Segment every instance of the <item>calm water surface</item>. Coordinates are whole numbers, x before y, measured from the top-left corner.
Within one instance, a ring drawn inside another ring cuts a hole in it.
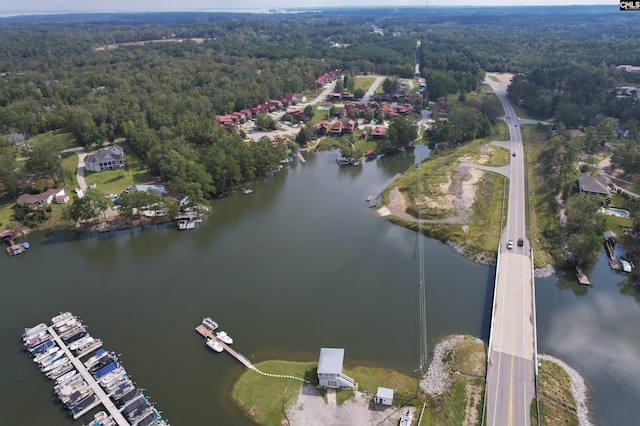
[[[308,361],[316,360],[321,347],[344,347],[346,366],[367,365],[392,368],[412,375],[419,361],[417,235],[376,217],[363,200],[396,173],[403,171],[415,161],[413,153],[378,160],[359,167],[338,167],[334,162],[337,152],[306,154],[308,162],[292,166],[255,187],[252,195],[237,194],[215,202],[212,216],[195,232],[179,232],[173,228],[84,236],[61,233],[45,236],[31,235],[32,250],[18,258],[0,257],[0,363],[0,425],[76,425],[54,397],[51,382],[47,381],[23,351],[18,337],[24,327],[46,321],[58,312],[69,310],[81,316],[94,336],[104,339],[106,349],[118,351],[128,372],[174,426],[211,424],[250,425],[228,397],[234,381],[243,371],[241,365],[226,354],[213,354],[193,330],[203,316],[212,316],[235,340],[234,347],[255,362],[274,358]],[[540,350],[559,356],[581,371],[590,383],[599,424],[632,424],[638,411],[630,401],[640,399],[638,357],[639,295],[624,276],[613,274],[599,262],[591,276],[596,285],[580,298],[570,277],[539,280],[537,289]],[[494,269],[470,263],[439,242],[425,238],[429,335],[431,346],[446,335],[465,332],[487,340]]]

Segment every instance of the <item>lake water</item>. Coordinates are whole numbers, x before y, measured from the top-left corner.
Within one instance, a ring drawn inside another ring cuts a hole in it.
[[[419,361],[418,271],[416,234],[383,220],[366,207],[365,198],[396,173],[404,171],[415,161],[413,152],[381,159],[356,167],[339,167],[335,162],[336,152],[306,154],[307,164],[291,164],[273,178],[255,185],[251,195],[236,194],[214,202],[212,215],[195,231],[179,232],[175,227],[95,235],[30,235],[31,250],[18,258],[0,257],[0,364],[0,425],[76,425],[55,398],[51,385],[26,355],[18,338],[23,328],[48,320],[60,311],[71,311],[81,316],[94,336],[104,339],[106,349],[120,353],[124,366],[174,426],[212,424],[251,425],[229,398],[230,389],[244,367],[228,355],[210,352],[194,329],[203,316],[211,316],[235,339],[234,348],[255,362],[274,358],[309,361],[316,360],[321,347],[344,347],[346,366],[366,365],[386,367],[413,375]],[[539,349],[564,359],[583,374],[590,383],[599,424],[633,424],[638,411],[632,401],[640,399],[639,343],[640,295],[628,276],[611,272],[602,258],[589,276],[596,285],[588,290],[576,286],[572,277],[537,280]],[[446,335],[462,333],[488,339],[494,268],[471,263],[437,241],[424,238],[429,341],[431,347]]]

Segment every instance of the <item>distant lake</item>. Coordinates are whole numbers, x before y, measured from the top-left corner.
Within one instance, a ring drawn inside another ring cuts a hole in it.
[[[28,236],[33,248],[19,257],[0,256],[0,326],[2,375],[0,379],[0,425],[78,425],[54,398],[53,387],[26,355],[18,338],[22,329],[50,319],[61,310],[80,314],[94,336],[104,339],[106,349],[120,353],[124,366],[173,426],[203,424],[251,425],[230,399],[230,389],[244,368],[228,355],[210,352],[194,329],[204,315],[213,317],[235,340],[233,347],[255,363],[265,359],[316,360],[321,347],[344,347],[346,366],[371,365],[413,374],[419,363],[419,323],[417,234],[379,218],[364,200],[396,173],[406,170],[415,160],[412,152],[365,163],[358,167],[336,165],[337,152],[304,154],[308,162],[291,164],[273,178],[254,185],[252,195],[235,194],[213,202],[213,213],[196,231],[178,231],[175,227],[90,235],[61,234]],[[634,424],[638,411],[631,402],[640,399],[639,296],[637,287],[625,285],[631,277],[611,272],[602,258],[590,274],[594,287],[581,289],[572,277],[537,280],[539,349],[560,357],[584,374],[591,385],[598,424]],[[424,238],[430,347],[449,334],[469,334],[488,339],[494,268],[471,263],[437,240]]]

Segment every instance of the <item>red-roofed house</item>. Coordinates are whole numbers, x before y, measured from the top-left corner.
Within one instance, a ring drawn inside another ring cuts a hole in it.
[[[328,121],[323,121],[317,125],[316,129],[316,133],[319,135],[325,135],[327,134],[328,126]]]
[[[343,126],[341,121],[336,121],[332,126],[330,132],[331,135],[334,136],[339,136],[342,134],[342,130]]]
[[[372,139],[383,139],[386,135],[386,128],[384,127],[376,126],[372,131],[371,136],[372,134]]]
[[[342,133],[352,134],[355,130],[355,121],[350,119],[343,125]]]

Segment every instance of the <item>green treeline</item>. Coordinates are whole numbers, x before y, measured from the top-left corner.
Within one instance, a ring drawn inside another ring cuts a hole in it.
[[[433,101],[448,94],[478,91],[486,71],[522,72],[510,93],[536,116],[555,116],[566,125],[594,125],[603,113],[627,125],[638,119],[638,108],[630,112],[612,92],[614,86],[631,82],[632,77],[614,68],[621,63],[640,64],[636,21],[628,14],[613,13],[604,8],[450,9],[392,9],[344,9],[314,13],[260,15],[246,14],[186,13],[20,17],[0,20],[0,134],[22,133],[28,138],[50,131],[71,133],[77,145],[88,146],[123,138],[153,175],[170,184],[171,191],[188,193],[194,199],[207,198],[265,175],[286,153],[286,147],[266,140],[248,144],[234,130],[221,128],[214,117],[256,105],[268,99],[280,99],[290,91],[312,97],[318,75],[339,67],[348,76],[376,74],[402,78],[412,78],[418,61],[421,75],[427,79],[427,97]],[[42,156],[32,160],[27,168],[16,167],[15,160],[3,154],[0,181],[5,194],[13,196],[32,189],[33,176],[58,182],[64,178],[58,163]],[[490,111],[483,106],[478,113],[462,109],[449,113],[453,125],[435,137],[457,142],[488,134]],[[191,41],[122,45],[114,49],[95,50],[109,44],[192,37],[202,39],[202,43]],[[5,140],[3,151],[12,148]],[[29,155],[23,151],[11,157]]]

